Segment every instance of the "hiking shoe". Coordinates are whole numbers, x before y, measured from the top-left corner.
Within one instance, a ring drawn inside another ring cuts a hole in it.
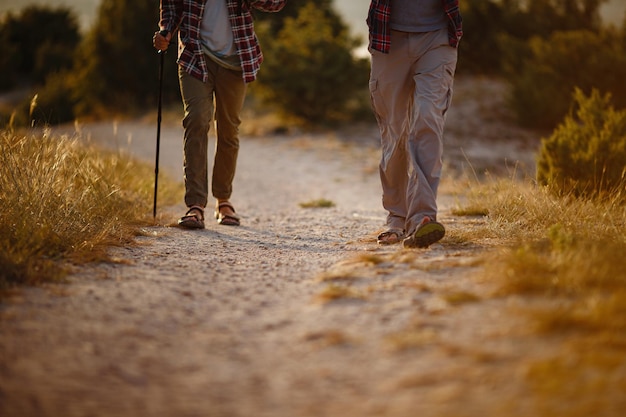
[[[445,234],[445,229],[442,224],[430,219],[427,215],[422,221],[414,233],[408,237],[403,242],[403,247],[408,248],[426,248],[432,244],[442,239]]]

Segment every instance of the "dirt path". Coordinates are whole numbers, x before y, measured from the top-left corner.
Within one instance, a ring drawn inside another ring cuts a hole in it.
[[[205,231],[186,231],[166,226],[184,211],[182,206],[159,208],[161,226],[147,228],[136,246],[114,249],[112,254],[121,262],[87,269],[73,276],[70,285],[29,289],[0,307],[0,416],[119,416],[319,417],[324,416],[448,416],[521,415],[529,404],[520,400],[528,390],[519,374],[528,356],[547,347],[530,343],[516,318],[504,314],[499,302],[479,300],[484,288],[472,277],[480,268],[475,261],[485,249],[479,242],[461,245],[445,240],[427,250],[404,251],[397,247],[378,247],[374,238],[384,219],[376,170],[375,129],[365,129],[346,136],[243,138],[233,200],[243,219],[242,228],[223,227],[209,220]],[[506,171],[505,158],[530,159],[520,151],[527,143],[518,137],[509,143],[493,140],[491,149],[478,146],[484,138],[466,134],[476,113],[460,104],[448,146],[452,164],[463,165],[472,154],[475,162]],[[113,146],[124,146],[131,137],[131,152],[150,161],[154,152],[154,126],[131,124],[87,126],[83,134]],[[180,169],[180,128],[166,126],[162,134],[162,169],[178,176]],[[475,219],[457,219],[449,213],[457,198],[444,192],[440,199],[442,220],[450,229],[471,227]],[[335,207],[304,209],[298,204],[322,198],[335,202]],[[502,134],[497,127],[487,126],[476,135],[489,134],[491,139]],[[500,145],[510,156],[489,156]],[[458,94],[471,96],[477,81]]]

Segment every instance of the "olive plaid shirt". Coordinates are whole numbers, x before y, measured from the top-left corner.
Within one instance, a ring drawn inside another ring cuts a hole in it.
[[[390,34],[391,0],[372,0],[370,6],[367,21],[369,29],[369,48],[388,54],[390,47]],[[463,33],[462,28],[462,20],[459,9],[459,0],[442,0],[445,12],[448,18],[448,32],[450,45],[457,48]]]
[[[160,0],[160,29],[173,33],[177,30],[179,34],[178,63],[191,75],[206,82],[208,78],[207,64],[202,48],[200,36],[200,31],[206,0]],[[253,27],[253,19],[250,12],[252,8],[268,12],[276,12],[283,8],[287,0],[226,0],[235,44],[240,59],[243,79],[247,83],[254,81],[263,60],[261,49]]]

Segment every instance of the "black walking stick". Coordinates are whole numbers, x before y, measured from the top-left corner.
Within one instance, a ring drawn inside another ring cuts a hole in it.
[[[162,101],[163,79],[163,75],[165,51],[159,50],[160,60],[159,73],[158,80],[159,84],[158,101],[157,131],[156,142],[155,178],[154,194],[153,213],[153,218],[156,219],[157,204],[158,182],[159,161],[160,145],[160,137],[162,114]],[[161,35],[166,36],[167,31],[161,31]]]

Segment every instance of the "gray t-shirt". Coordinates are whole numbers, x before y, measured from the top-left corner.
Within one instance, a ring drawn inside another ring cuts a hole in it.
[[[240,70],[240,63],[233,37],[226,0],[206,0],[206,4],[200,29],[200,33],[203,49],[206,55],[224,67],[235,70]]]
[[[391,0],[391,29],[406,32],[427,32],[436,31],[447,27],[447,18],[444,11],[442,0]]]
[[[200,30],[201,39],[204,46],[219,56],[228,56],[235,55],[236,53],[232,31],[227,9],[226,0],[206,0],[206,3]]]

